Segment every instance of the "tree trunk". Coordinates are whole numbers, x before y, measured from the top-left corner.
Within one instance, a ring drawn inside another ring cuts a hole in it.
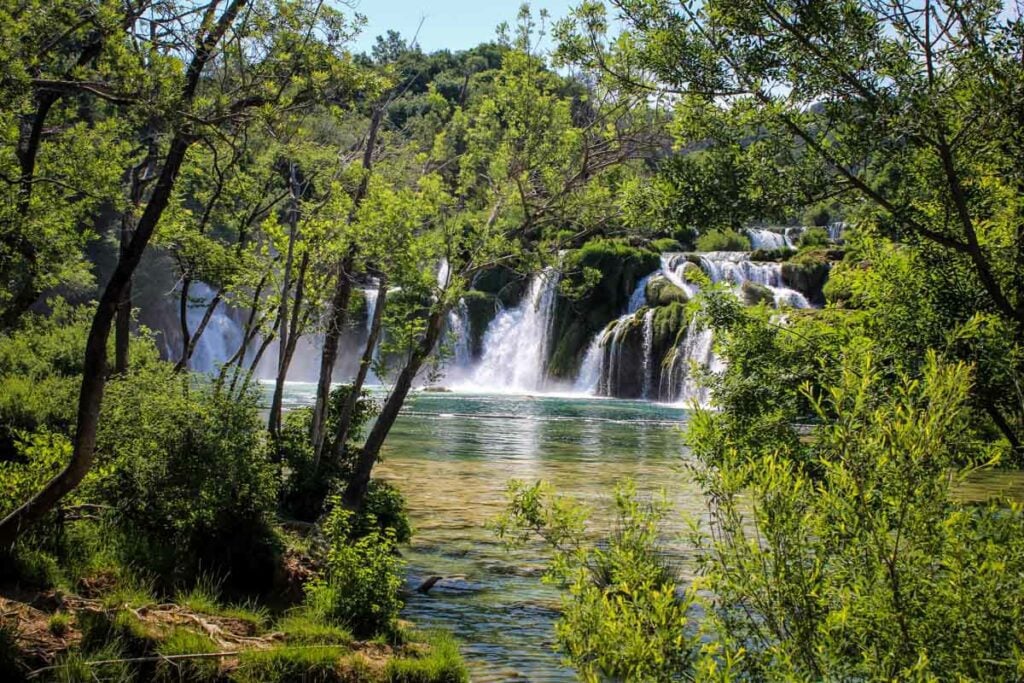
[[[373,466],[406,398],[414,380],[424,361],[434,349],[441,335],[445,318],[445,309],[439,308],[430,315],[424,336],[415,349],[400,374],[358,457],[354,472],[344,492],[342,502],[349,510],[360,510],[366,495]]]
[[[348,437],[351,426],[352,417],[373,359],[374,353],[379,336],[388,287],[386,277],[381,275],[378,286],[376,303],[367,340],[356,377],[341,409],[335,434],[334,457],[339,460],[343,457],[345,443]]]
[[[309,261],[309,255],[307,251],[301,259],[295,290],[290,323],[291,332],[286,343],[281,344],[282,351],[271,409],[271,417],[277,415],[276,424],[271,433],[278,437],[280,432],[284,384],[298,343],[308,318],[302,311],[302,307],[304,295],[304,283]]]
[[[75,439],[70,462],[35,495],[0,521],[0,548],[9,548],[28,526],[54,508],[65,495],[75,489],[89,471],[94,459],[99,415],[106,381],[107,343],[117,308],[168,203],[171,196],[186,154],[193,140],[189,134],[178,131],[171,140],[163,168],[130,243],[118,263],[100,298],[87,338],[76,422]],[[233,0],[224,11],[215,25],[201,40],[187,70],[179,105],[184,109],[193,101],[203,69],[213,54],[214,49],[248,0]]]
[[[276,381],[268,422],[268,430],[275,439],[279,436],[284,383],[288,365],[289,323],[289,292],[291,288],[291,273],[293,265],[294,250],[298,227],[298,211],[299,191],[296,174],[296,166],[293,160],[289,165],[289,187],[291,198],[291,205],[288,212],[289,234],[283,277],[278,317],[279,321],[278,341],[279,345]]]
[[[331,381],[337,357],[341,332],[347,319],[348,309],[352,286],[351,273],[356,253],[354,245],[339,264],[334,295],[332,299],[330,318],[327,326],[311,426],[311,439],[314,449],[314,460],[317,465],[322,454]],[[349,224],[354,220],[356,212],[365,196],[368,186],[370,173],[372,169],[373,154],[384,111],[384,105],[377,105],[373,111],[362,160],[363,176],[353,198],[353,206],[349,216]]]
[[[63,497],[77,486],[89,471],[94,459],[99,415],[105,384],[107,357],[107,342],[113,320],[134,272],[168,202],[190,142],[189,138],[177,134],[171,143],[163,170],[131,241],[117,265],[101,296],[88,334],[83,366],[73,451],[69,464],[36,494],[0,522],[0,548],[9,547],[28,526],[52,509]]]

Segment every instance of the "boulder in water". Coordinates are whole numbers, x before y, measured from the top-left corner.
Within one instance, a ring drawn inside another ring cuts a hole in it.
[[[743,300],[749,305],[755,305],[763,303],[773,306],[775,301],[773,292],[767,287],[748,280],[743,282],[741,289]]]
[[[655,276],[648,281],[645,290],[646,301],[649,306],[658,307],[664,306],[674,303],[686,303],[689,298],[685,292],[662,276]],[[698,267],[688,261],[683,268],[683,276],[687,277],[688,271],[695,269],[699,271]]]

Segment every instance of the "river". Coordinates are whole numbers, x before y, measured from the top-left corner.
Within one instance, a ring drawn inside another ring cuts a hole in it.
[[[555,589],[540,582],[545,551],[536,545],[509,552],[486,526],[505,508],[505,491],[508,480],[546,481],[592,508],[596,525],[609,523],[610,496],[617,482],[631,478],[643,496],[667,492],[675,510],[668,532],[685,530],[684,520],[702,514],[702,499],[687,475],[682,433],[687,414],[681,407],[647,402],[554,395],[527,396],[417,392],[411,395],[388,439],[375,475],[393,482],[406,496],[414,529],[412,542],[401,550],[408,564],[408,595],[403,617],[421,628],[444,628],[458,636],[474,681],[571,681],[575,677],[551,648],[559,598]],[[968,498],[983,498],[997,491],[1024,498],[1024,474],[1000,472],[980,475],[961,489]],[[310,405],[315,389],[311,384],[288,384],[285,406]],[[426,577],[436,575],[459,578],[424,595],[414,591]]]

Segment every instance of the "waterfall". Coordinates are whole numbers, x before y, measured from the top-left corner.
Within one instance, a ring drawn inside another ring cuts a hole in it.
[[[697,286],[690,283],[686,280],[685,273],[688,264],[694,267],[698,267],[689,260],[685,254],[677,253],[666,253],[661,255],[661,274],[672,284],[684,291],[691,298],[696,295],[699,290]]]
[[[642,343],[643,361],[642,370],[643,374],[642,381],[642,396],[649,399],[650,393],[650,387],[654,364],[652,359],[653,351],[653,342],[654,328],[653,323],[655,312],[655,308],[651,308],[646,311],[643,321],[643,339]]]
[[[460,299],[457,306],[448,313],[448,333],[451,338],[453,346],[453,364],[460,368],[467,368],[472,364],[471,333],[468,307],[463,299]]]
[[[648,281],[657,273],[652,273],[640,279],[638,283],[630,297],[627,309],[627,313],[632,314],[639,310],[646,302],[646,288]]]
[[[750,228],[746,231],[750,239],[753,250],[769,250],[794,247],[787,234],[781,233],[766,229],[760,229]]]
[[[224,363],[237,349],[241,343],[243,332],[238,322],[232,318],[231,312],[223,300],[212,315],[202,335],[197,343],[190,361],[190,368],[198,372],[211,373],[216,371],[218,365]],[[200,281],[192,281],[189,291],[189,300],[186,315],[190,332],[194,335],[204,316],[208,305],[215,295],[215,291],[207,284]],[[175,358],[180,357],[181,349],[177,348],[170,357]]]
[[[700,256],[701,266],[713,283],[726,282],[739,289],[745,281],[766,287],[772,292],[776,306],[788,306],[796,308],[810,308],[810,303],[803,294],[784,285],[781,264],[773,262],[753,262],[749,260],[749,254],[744,252],[706,252]]]
[[[699,323],[695,315],[688,324],[684,339],[671,353],[667,360],[659,385],[658,396],[660,400],[670,402],[680,402],[690,405],[708,406],[710,398],[708,389],[700,385],[700,370],[710,373],[720,372],[724,367],[724,362],[713,353],[713,330]]]
[[[580,367],[574,387],[575,391],[591,395],[598,394],[602,377],[604,364],[604,343],[606,339],[607,331],[601,331],[596,334],[588,347]]]
[[[543,387],[546,377],[550,333],[557,296],[558,272],[548,267],[532,279],[522,302],[515,308],[501,310],[488,327],[483,340],[483,356],[468,382],[475,387],[501,391],[535,391]]]

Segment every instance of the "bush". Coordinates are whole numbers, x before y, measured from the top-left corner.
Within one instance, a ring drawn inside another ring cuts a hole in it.
[[[649,249],[657,253],[676,252],[680,252],[684,250],[683,246],[678,239],[671,238],[661,238],[650,241],[649,245]]]
[[[334,439],[342,406],[352,388],[352,385],[341,385],[331,391],[327,414],[324,450],[318,464],[315,460],[313,448],[309,438],[312,415],[312,407],[297,408],[284,415],[280,438],[277,445],[285,471],[285,477],[280,493],[280,510],[284,516],[306,521],[314,521],[323,514],[325,503],[329,496],[338,493],[351,471],[352,464],[347,444],[342,459],[336,459]],[[349,430],[349,442],[361,441],[364,426],[378,410],[376,402],[369,398],[369,393],[365,391],[356,403]]]
[[[277,476],[270,458],[255,391],[233,399],[217,392],[208,384],[172,372],[167,363],[110,383],[103,409],[97,446],[101,476],[96,488],[101,499],[112,508],[125,545],[125,560],[154,572],[166,586],[182,581],[191,582],[202,573],[222,575],[227,579],[226,588],[246,592],[266,590],[271,584],[279,549],[270,525],[277,499]]]
[[[394,533],[390,529],[383,532],[372,530],[365,535],[354,539],[352,514],[335,499],[322,528],[327,545],[324,575],[312,581],[306,587],[306,603],[313,614],[329,623],[345,626],[358,636],[364,637],[393,631],[402,605],[398,592],[402,584],[402,562],[396,554]]]
[[[752,248],[749,236],[731,229],[720,229],[707,232],[699,236],[695,241],[696,250],[702,252],[727,251],[748,251]]]
[[[831,242],[828,231],[823,227],[809,227],[803,231],[799,239],[799,245],[801,249],[813,247],[826,246]]]

